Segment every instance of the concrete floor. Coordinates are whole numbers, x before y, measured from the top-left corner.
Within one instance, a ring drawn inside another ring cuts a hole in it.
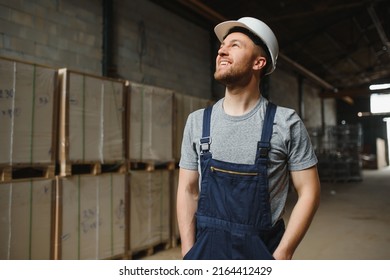
[[[390,167],[378,170],[363,170],[363,181],[359,182],[337,183],[322,183],[322,195],[320,207],[307,234],[298,248],[293,259],[302,260],[390,260]],[[167,260],[181,259],[180,252],[180,246],[155,253],[142,259]],[[287,207],[286,220],[287,222],[291,207],[295,199],[295,194],[291,193]]]

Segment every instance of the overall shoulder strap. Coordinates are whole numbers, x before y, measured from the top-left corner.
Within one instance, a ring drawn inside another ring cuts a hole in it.
[[[258,156],[262,158],[267,158],[268,156],[268,152],[270,149],[270,141],[272,136],[274,119],[276,111],[277,106],[273,103],[269,102],[267,106],[267,107],[262,130],[261,139],[258,143]]]
[[[213,106],[212,105],[205,108],[203,116],[203,120],[202,137],[200,140],[200,148],[201,154],[209,153],[211,141],[210,130],[210,125],[212,109]]]

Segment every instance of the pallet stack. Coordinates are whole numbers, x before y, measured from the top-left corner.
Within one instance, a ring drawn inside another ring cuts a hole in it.
[[[51,177],[54,175],[56,155],[57,126],[58,94],[57,95],[58,82],[57,71],[50,68],[22,62],[5,59],[0,59],[0,115],[1,121],[0,132],[1,136],[0,141],[0,163],[1,181],[4,182],[22,178],[37,174],[37,177]]]
[[[124,258],[127,254],[127,245],[126,241],[128,232],[125,218],[128,190],[128,183],[126,173],[125,131],[126,81],[111,79],[77,72],[66,69],[59,69],[60,84],[59,139],[59,151],[58,155],[59,169],[56,192],[57,196],[55,248],[54,253],[56,259],[93,259]]]
[[[0,156],[0,259],[50,259],[52,255],[51,247],[53,232],[53,216],[55,176],[57,123],[56,115],[58,102],[57,95],[58,76],[55,69],[14,60],[0,59]]]
[[[171,179],[171,173],[174,168],[173,153],[173,104],[174,92],[166,89],[134,83],[129,83],[128,114],[128,145],[129,159],[128,172],[130,179],[130,214],[129,218],[130,232],[130,256],[134,256],[143,252],[147,254],[152,254],[157,246],[161,245],[166,248],[171,246],[172,229],[172,222]]]
[[[92,172],[99,173],[103,165],[119,166],[125,164],[125,132],[124,122],[125,116],[126,96],[125,81],[117,80],[84,74],[64,69],[59,69],[59,75],[61,82],[60,121],[59,128],[59,147],[60,175],[67,176],[72,174],[72,167],[79,165],[90,165]]]
[[[188,96],[165,89],[121,80],[95,76],[66,69],[55,69],[19,61],[0,59],[0,117],[2,121],[0,128],[0,259],[130,259],[142,254],[152,254],[156,248],[176,246],[179,238],[176,217],[177,168],[180,157],[181,139],[187,117],[190,112],[208,106],[208,100]]]

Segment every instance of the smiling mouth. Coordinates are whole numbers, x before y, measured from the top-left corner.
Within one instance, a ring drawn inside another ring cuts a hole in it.
[[[229,64],[229,62],[227,61],[220,61],[219,64],[219,66],[223,66],[222,67],[230,65]]]
[[[221,60],[220,65],[227,65],[229,63],[226,61],[222,61]]]

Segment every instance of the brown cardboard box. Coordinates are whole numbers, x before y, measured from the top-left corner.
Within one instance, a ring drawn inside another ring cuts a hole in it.
[[[130,92],[129,96],[130,106],[130,118],[129,122],[130,128],[130,138],[129,142],[130,160],[142,162],[168,162],[173,160],[173,132],[172,128],[173,122],[173,93],[172,91],[156,87],[138,84],[134,83],[130,83]]]
[[[61,81],[61,87],[60,140],[60,161],[63,163],[81,163],[98,162],[102,163],[119,161],[123,161],[125,157],[124,146],[125,94],[125,82],[123,81],[100,77],[72,71],[65,69],[60,69],[59,73]]]
[[[47,260],[51,259],[52,230],[53,220],[52,214],[54,185],[54,180],[41,180],[35,179],[9,183],[4,183],[0,184],[0,259],[21,260],[27,260],[31,259],[40,260]]]
[[[130,248],[133,252],[149,248],[162,243],[169,242],[170,238],[170,202],[171,204],[170,193],[169,178],[170,174],[168,170],[156,170],[154,171],[131,171],[130,188],[131,199],[130,204]]]
[[[57,86],[57,71],[47,67],[16,61],[0,58],[0,158],[0,164],[31,164],[40,163],[49,164],[55,162],[56,150],[56,142],[57,98],[56,94]]]
[[[61,208],[58,218],[60,225],[59,241],[61,250],[59,258],[72,260],[81,259],[107,259],[115,257],[122,257],[125,253],[125,202],[126,174],[106,173],[98,176],[84,175],[60,178],[58,188],[61,195]]]

